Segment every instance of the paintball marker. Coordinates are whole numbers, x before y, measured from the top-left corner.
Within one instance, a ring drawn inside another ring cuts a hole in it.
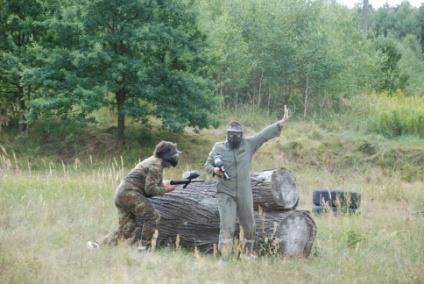
[[[188,184],[189,184],[192,182],[204,182],[204,180],[193,180],[199,177],[201,175],[196,171],[187,171],[183,173],[183,180],[171,180],[170,183],[172,185],[184,185],[183,188],[186,188]]]
[[[227,173],[224,167],[224,165],[220,155],[216,155],[214,158],[214,165],[219,168],[223,175],[223,178],[229,181],[230,177]]]

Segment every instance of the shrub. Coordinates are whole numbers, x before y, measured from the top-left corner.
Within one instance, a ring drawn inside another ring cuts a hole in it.
[[[369,117],[368,130],[381,134],[387,137],[393,137],[405,135],[415,135],[424,138],[424,97],[408,97],[398,91],[394,96],[389,96],[385,93],[373,96],[369,98]]]

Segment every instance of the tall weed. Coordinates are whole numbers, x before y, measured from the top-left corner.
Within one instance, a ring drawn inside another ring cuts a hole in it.
[[[405,135],[415,135],[424,138],[424,97],[408,97],[399,91],[395,95],[390,96],[385,93],[374,95],[368,98],[367,103],[369,107],[368,130],[378,133],[390,138]]]

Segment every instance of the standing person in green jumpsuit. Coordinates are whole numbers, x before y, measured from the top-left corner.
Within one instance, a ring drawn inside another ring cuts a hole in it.
[[[243,130],[239,122],[233,121],[228,124],[226,141],[217,142],[213,147],[204,165],[206,171],[214,176],[218,176],[219,180],[217,186],[217,196],[220,219],[220,229],[218,249],[222,257],[225,259],[231,254],[236,222],[237,217],[244,232],[243,248],[242,257],[250,259],[254,258],[253,249],[255,240],[256,230],[254,215],[252,192],[250,182],[250,173],[252,156],[265,142],[280,135],[282,127],[289,119],[288,109],[284,105],[284,115],[282,119],[270,125],[252,137],[243,137]],[[228,177],[224,176],[220,168],[216,164],[216,158],[221,159]]]

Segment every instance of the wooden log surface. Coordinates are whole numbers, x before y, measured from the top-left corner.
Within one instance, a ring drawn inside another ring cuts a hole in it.
[[[276,169],[265,171],[252,173],[250,179],[252,190],[254,209],[258,210],[259,206],[265,211],[282,211],[295,209],[298,203],[299,197],[294,176],[290,172],[285,169]],[[175,194],[179,195],[183,193],[191,198],[199,199],[199,200],[206,196],[215,196],[217,183],[217,180],[210,180],[203,183],[195,183],[191,184],[181,193],[181,187],[171,194]]]
[[[290,172],[285,169],[276,169],[267,171],[252,173],[251,176],[251,182],[255,211],[260,205],[264,211],[272,211],[279,210],[277,211],[290,210],[296,208],[299,198],[299,196],[296,185],[295,178]]]
[[[203,251],[211,251],[218,242],[219,230],[219,215],[217,203],[215,196],[216,190],[216,181],[206,181],[206,182],[190,184],[186,189],[180,188],[173,192],[151,199],[154,207],[158,210],[161,216],[158,239],[158,243],[175,243],[177,234],[181,246],[196,246]],[[316,233],[316,226],[308,211],[294,210],[287,210],[286,206],[281,206],[281,200],[287,200],[280,194],[272,194],[272,188],[279,188],[278,184],[285,179],[279,179],[279,170],[251,175],[255,202],[255,210],[260,206],[266,210],[255,211],[255,216],[257,231],[257,239],[256,250],[263,250],[271,241],[276,253],[293,256],[309,256]],[[272,185],[274,181],[278,185]]]

